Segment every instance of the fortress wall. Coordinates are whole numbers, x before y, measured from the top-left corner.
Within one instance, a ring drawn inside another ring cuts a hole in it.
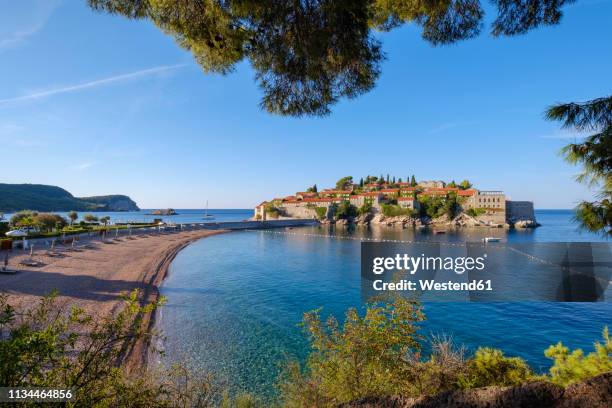
[[[522,220],[535,220],[534,206],[532,201],[506,201],[506,216],[507,220],[512,222]]]

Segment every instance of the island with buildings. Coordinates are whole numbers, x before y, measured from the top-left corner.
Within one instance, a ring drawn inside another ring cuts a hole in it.
[[[263,202],[255,208],[254,220],[261,220],[292,218],[315,218],[324,223],[348,224],[353,223],[364,225],[376,224],[392,226],[413,226],[440,225],[474,227],[478,226],[516,228],[531,228],[539,226],[535,218],[533,201],[515,201],[507,198],[503,191],[489,191],[476,189],[469,181],[465,180],[460,183],[439,181],[416,181],[414,176],[409,180],[368,176],[357,183],[349,176],[339,180],[334,188],[319,190],[315,185],[302,192],[298,192],[293,195]]]

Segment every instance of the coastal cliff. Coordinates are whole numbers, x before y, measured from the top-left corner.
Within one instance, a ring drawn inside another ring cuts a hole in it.
[[[66,190],[56,186],[29,184],[0,184],[0,212],[14,212],[26,209],[40,211],[138,211],[139,207],[131,198],[125,195],[113,195],[82,197],[75,197]]]

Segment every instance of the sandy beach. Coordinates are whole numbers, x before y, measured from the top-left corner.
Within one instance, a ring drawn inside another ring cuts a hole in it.
[[[58,303],[79,306],[91,314],[104,315],[113,312],[123,304],[121,295],[138,288],[144,295],[144,301],[151,302],[157,300],[159,293],[158,289],[166,274],[170,264],[178,252],[190,243],[201,238],[225,232],[226,231],[196,230],[163,235],[138,236],[132,239],[126,238],[106,243],[99,240],[91,242],[91,248],[74,251],[62,251],[60,257],[53,257],[46,254],[46,249],[34,252],[33,259],[41,262],[42,266],[30,267],[19,264],[30,255],[17,250],[12,252],[9,262],[9,268],[19,270],[16,274],[0,274],[0,292],[8,295],[11,303],[19,308],[31,306],[39,299],[54,289],[58,291]],[[135,344],[128,356],[128,365],[135,367],[146,363],[146,345]],[[152,328],[154,322],[150,318],[144,323]]]

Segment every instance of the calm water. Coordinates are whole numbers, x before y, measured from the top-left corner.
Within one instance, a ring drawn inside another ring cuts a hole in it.
[[[93,214],[99,218],[106,216],[111,217],[111,223],[134,222],[151,222],[155,219],[161,218],[164,222],[173,223],[217,222],[224,221],[241,221],[253,216],[253,210],[245,209],[209,209],[208,214],[214,216],[214,219],[203,219],[205,209],[174,209],[179,214],[171,216],[150,215],[152,209],[143,209],[139,211],[121,212],[78,212],[80,222],[85,214]],[[68,212],[56,212],[67,218]],[[5,214],[4,218],[8,220],[14,214]]]
[[[323,307],[323,313],[341,317],[348,307],[360,305],[359,241],[307,236],[300,233],[347,234],[346,230],[313,227],[290,230],[291,234],[275,234],[258,231],[229,233],[204,239],[191,245],[179,254],[162,289],[169,302],[161,311],[160,326],[166,337],[163,343],[167,356],[165,361],[182,360],[196,368],[211,372],[232,388],[270,395],[279,372],[278,365],[289,355],[304,358],[308,347],[298,325],[305,311]],[[599,338],[604,325],[611,323],[612,304],[608,303],[588,304],[538,303],[437,303],[424,305],[428,319],[423,325],[423,334],[449,334],[472,350],[479,345],[501,348],[508,354],[524,357],[536,369],[547,369],[548,362],[542,351],[549,345],[561,340],[571,347],[591,349],[593,341]],[[571,222],[571,211],[561,210],[537,211],[537,218],[544,226],[533,231],[471,230],[443,235],[426,235],[409,230],[382,228],[370,230],[357,229],[353,234],[392,239],[431,239],[447,241],[475,240],[482,236],[507,235],[508,242],[601,241],[601,237],[579,232]]]

